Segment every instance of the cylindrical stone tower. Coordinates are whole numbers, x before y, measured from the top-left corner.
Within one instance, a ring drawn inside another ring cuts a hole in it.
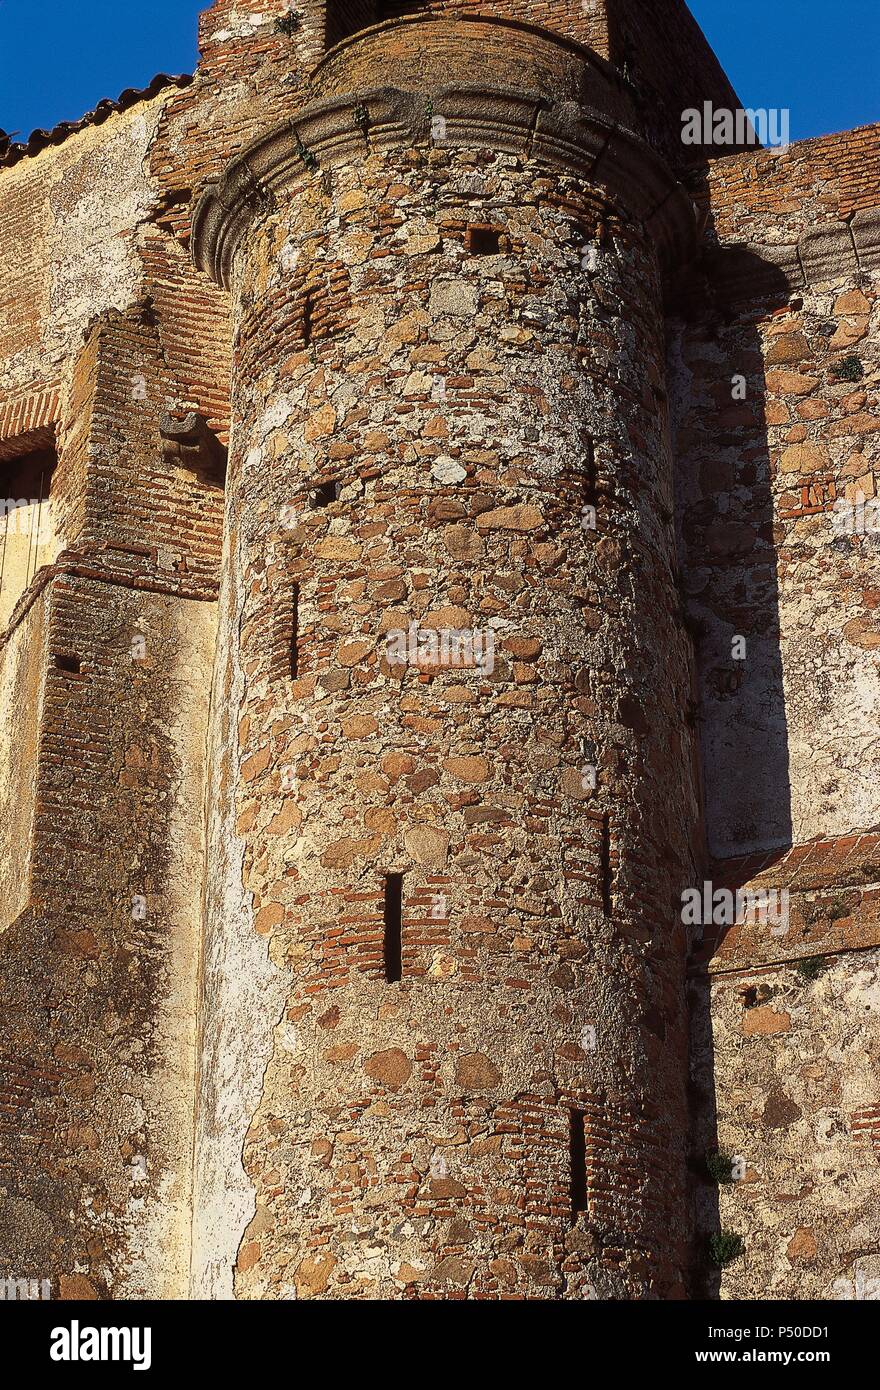
[[[235,162],[195,214],[195,258],[229,287],[236,312],[223,658],[234,672],[215,780],[233,806],[247,928],[284,983],[262,1015],[254,988],[240,1034],[266,1043],[242,1154],[257,1213],[241,1227],[235,1290],[240,1297],[409,1298],[631,1298],[683,1296],[686,1255],[685,946],[678,905],[682,883],[692,882],[697,804],[692,772],[688,655],[677,599],[663,358],[661,274],[694,237],[691,203],[640,138],[619,75],[590,51],[535,27],[503,20],[431,18],[377,25],[336,46],[313,74],[314,103]],[[241,993],[232,969],[208,974],[207,1032]],[[223,958],[223,914],[217,915],[207,957]]]

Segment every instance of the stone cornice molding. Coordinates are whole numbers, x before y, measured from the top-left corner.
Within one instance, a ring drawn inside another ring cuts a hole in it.
[[[311,178],[340,165],[361,162],[368,154],[399,148],[425,147],[489,149],[580,175],[653,239],[664,266],[687,262],[697,246],[696,215],[692,199],[665,164],[631,127],[624,87],[614,70],[579,45],[527,26],[482,19],[484,30],[513,29],[527,38],[536,60],[533,66],[516,54],[523,87],[447,80],[457,74],[444,46],[435,65],[443,77],[432,74],[424,45],[420,49],[420,75],[389,58],[409,85],[358,89],[358,70],[351,73],[353,90],[316,99],[281,128],[255,142],[230,165],[220,182],[207,187],[193,214],[192,245],[195,264],[229,288],[235,252],[255,215],[288,197]],[[316,87],[345,85],[341,56],[370,57],[361,50],[400,26],[425,30],[424,44],[449,29],[449,22],[410,20],[380,26],[346,41],[328,55],[315,73]],[[566,60],[555,70],[552,93],[538,85],[548,74],[548,53]],[[442,140],[434,141],[431,127],[436,116],[445,120]],[[465,50],[467,74],[471,78],[474,57]],[[486,79],[492,77],[492,62],[485,58]]]

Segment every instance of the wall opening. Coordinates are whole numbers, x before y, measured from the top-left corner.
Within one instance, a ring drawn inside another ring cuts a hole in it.
[[[594,507],[598,506],[598,487],[594,439],[587,437],[586,442],[586,450],[583,462],[583,505]]]
[[[329,506],[339,498],[341,491],[341,484],[334,480],[322,482],[310,492],[310,501],[313,508],[318,509]]]
[[[79,658],[73,655],[65,654],[56,654],[54,660],[55,668],[60,671],[70,674],[81,674],[81,663]]]
[[[600,852],[602,900],[604,914],[609,918],[612,914],[613,872],[611,846],[610,816],[606,813],[602,815]]]
[[[400,982],[402,975],[402,920],[403,874],[396,873],[385,876],[384,897],[384,955],[385,977],[388,983]]]
[[[303,307],[301,323],[301,334],[304,345],[310,346],[313,338],[313,323],[315,303],[315,292],[312,288],[305,292],[303,300]]]
[[[587,1211],[587,1176],[585,1126],[585,1111],[572,1109],[569,1113],[570,1183],[570,1197],[572,1218],[576,1219],[579,1214]]]
[[[52,511],[51,484],[56,462],[55,448],[42,448],[16,456],[0,466],[0,509],[0,630],[6,626],[16,604],[41,568],[52,562],[56,548]]]
[[[492,256],[501,254],[501,230],[497,227],[486,224],[475,224],[468,227],[465,239],[466,250],[471,254],[477,256]]]

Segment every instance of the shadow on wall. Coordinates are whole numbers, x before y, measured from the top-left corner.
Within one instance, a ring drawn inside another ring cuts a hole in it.
[[[781,653],[777,559],[763,352],[757,321],[791,300],[787,276],[746,248],[716,248],[706,254],[698,285],[689,288],[690,301],[697,290],[696,318],[680,325],[673,346],[673,379],[678,389],[678,501],[686,620],[694,639],[699,685],[699,719],[708,850],[714,860],[762,851],[783,853],[793,842],[788,738]]]
[[[788,735],[781,654],[778,582],[764,360],[758,322],[792,300],[786,274],[747,248],[707,247],[700,264],[691,272],[672,311],[669,374],[674,419],[684,618],[693,638],[699,696],[692,714],[699,723],[709,878],[713,861],[764,850],[769,861],[783,855],[793,841]],[[689,1090],[692,1123],[690,1164],[694,1198],[693,1298],[717,1298],[721,1284],[719,1182],[724,1180],[725,1156],[719,1156],[710,981],[703,962],[688,983],[692,1033]],[[725,885],[740,887],[726,873]]]
[[[432,0],[327,0],[325,40],[325,49],[329,50],[338,43],[373,25],[403,18],[436,13],[440,7]],[[468,0],[464,0],[463,8],[468,8]],[[475,4],[474,9],[479,10],[480,6]],[[451,4],[445,8],[454,9]],[[491,10],[491,4],[485,8]]]

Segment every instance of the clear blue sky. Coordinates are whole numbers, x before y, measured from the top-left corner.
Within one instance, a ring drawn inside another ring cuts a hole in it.
[[[104,97],[116,97],[124,87],[145,87],[157,72],[190,72],[196,62],[196,17],[208,0],[0,0],[0,128],[27,133],[36,127],[78,118]],[[747,107],[790,107],[794,140],[880,120],[880,0],[689,0],[692,9]]]

